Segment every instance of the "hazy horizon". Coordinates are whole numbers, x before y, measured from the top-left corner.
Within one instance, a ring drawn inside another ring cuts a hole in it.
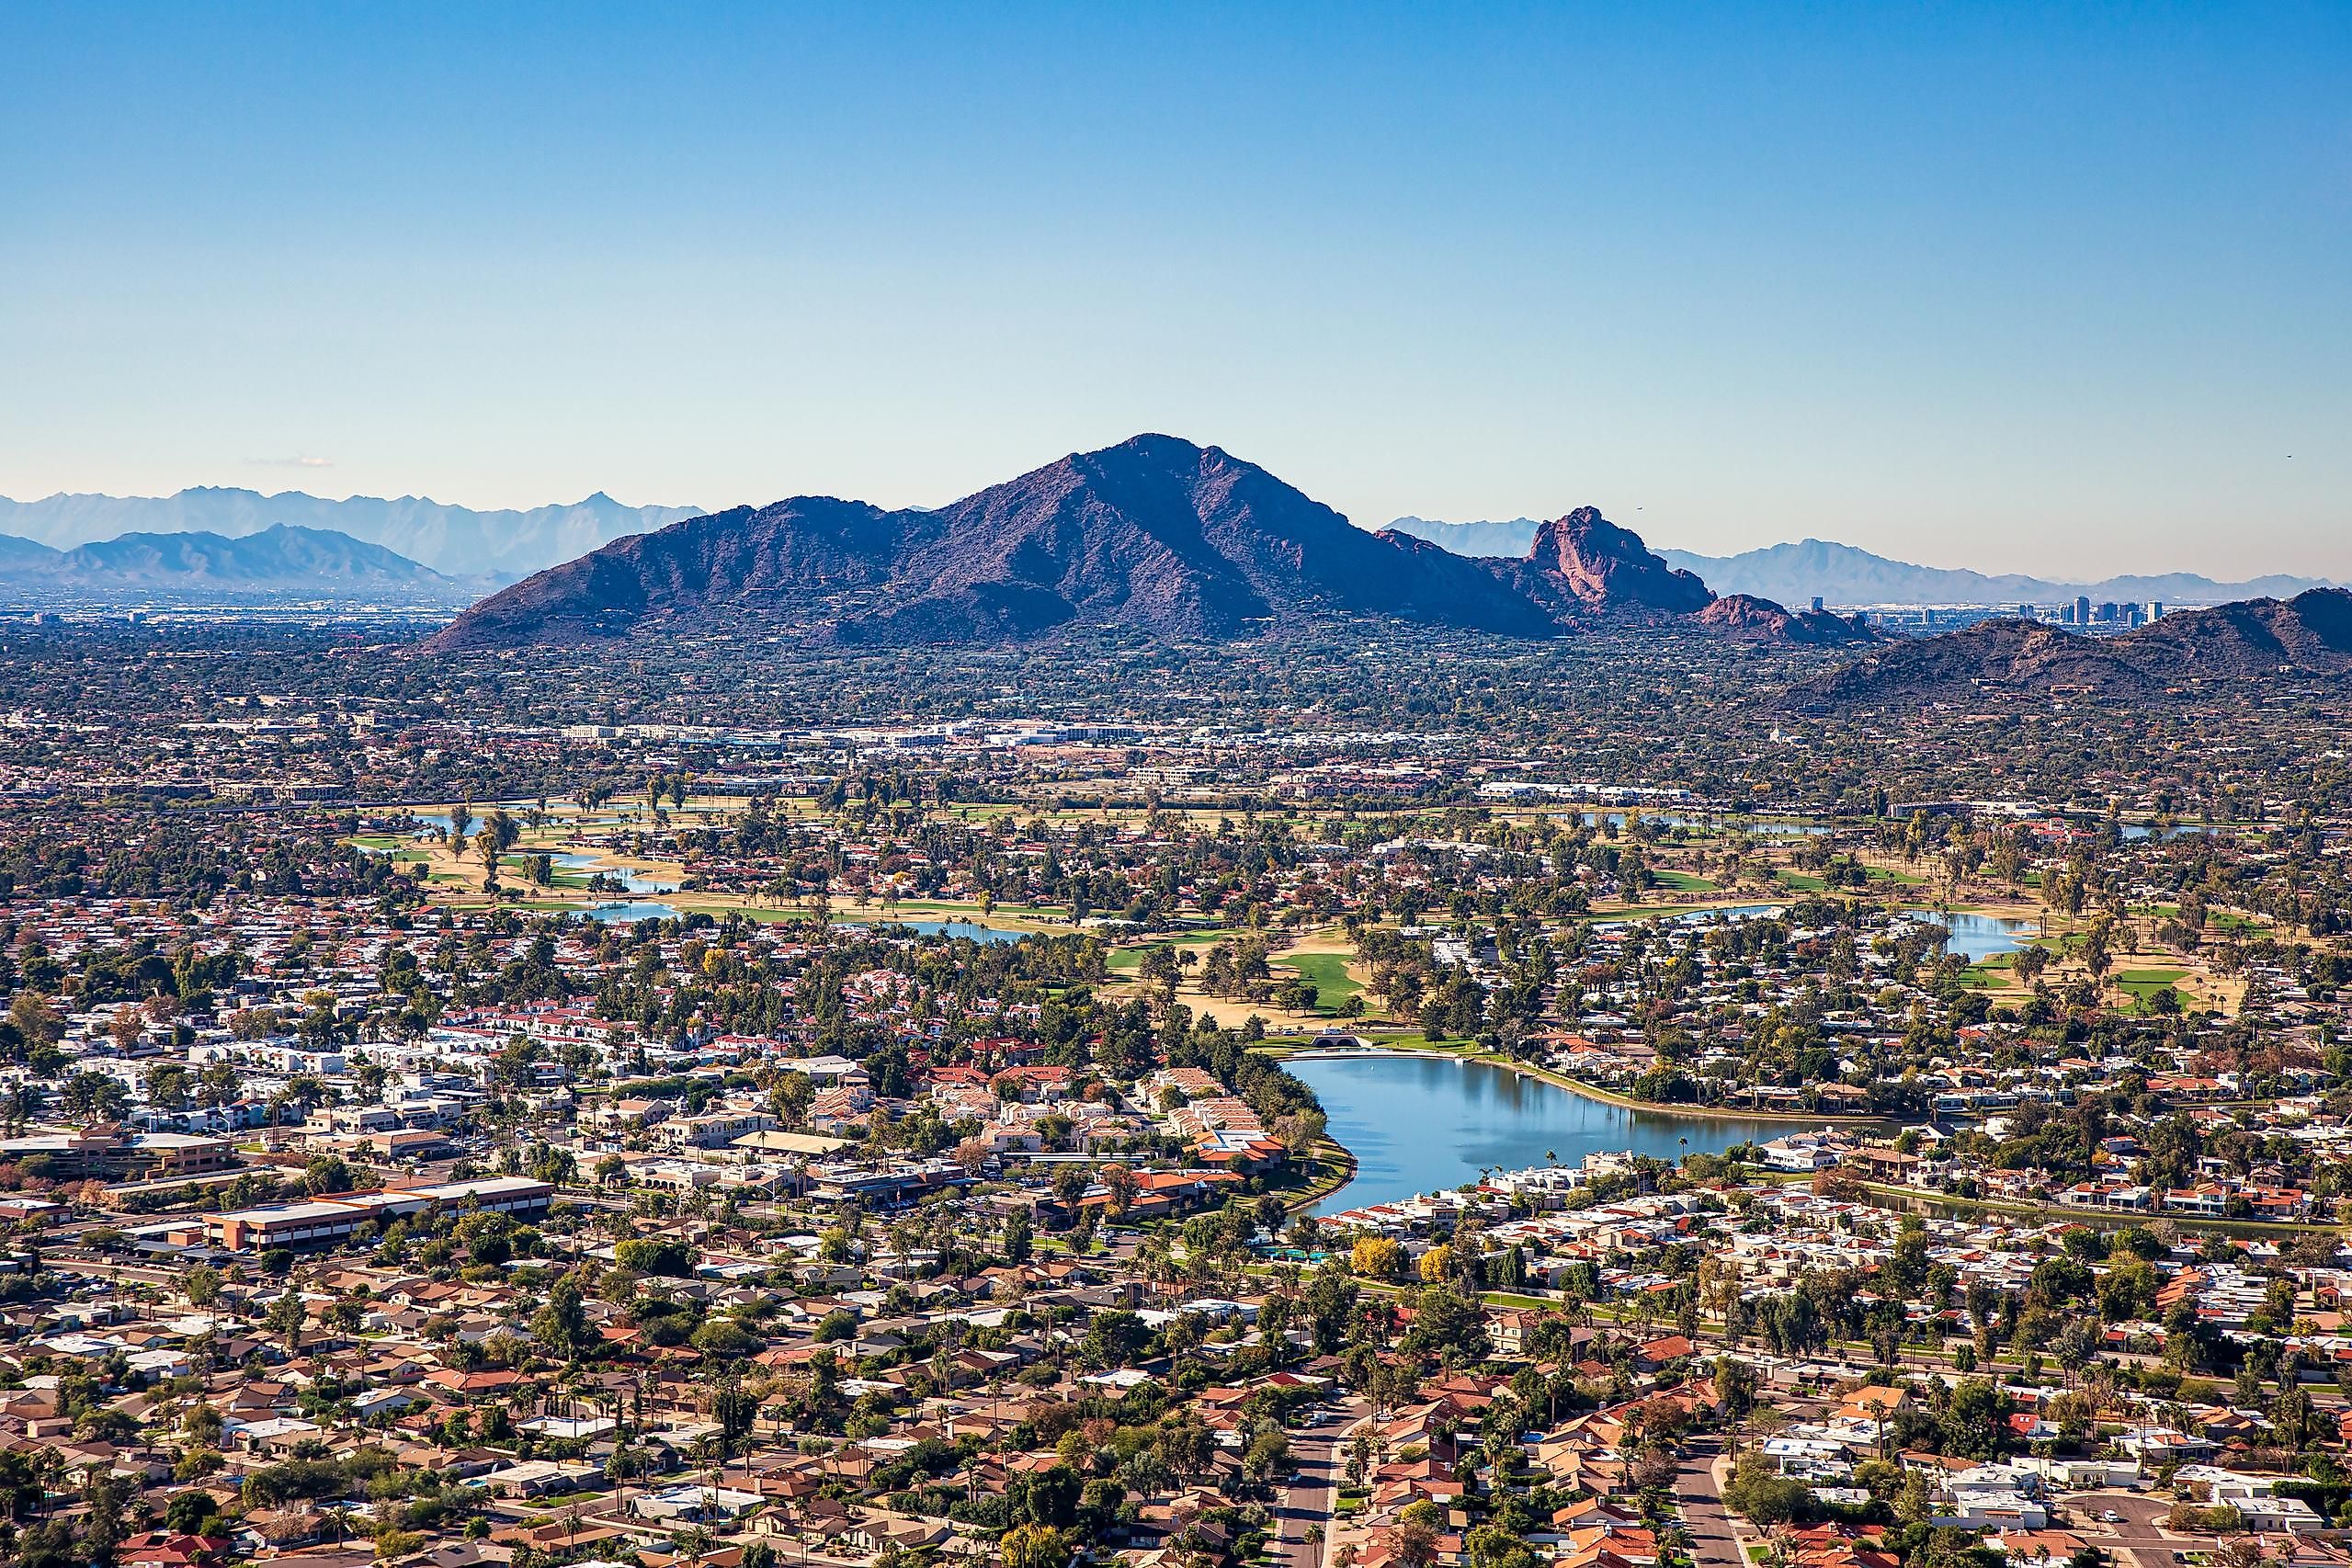
[[[805,492],[932,506],[1062,456],[1156,428],[1225,446],[1359,521],[1543,516],[1587,500],[1661,542],[1713,555],[1810,534],[1891,555],[2080,577],[2125,557],[2225,579],[2264,570],[2352,578],[2352,11],[2317,5],[2060,10],[1641,8],[869,8],[836,13],[713,6],[684,17],[621,8],[190,11],[137,5],[12,12],[1,22],[0,172],[11,195],[0,297],[0,494],[166,494],[195,484],[422,494],[490,510],[590,493],[770,499]]]
[[[188,490],[244,491],[267,500],[295,498],[337,505],[358,502],[395,505],[404,501],[483,513],[557,510],[584,506],[600,496],[621,511],[685,508],[689,503],[621,500],[601,486],[573,501],[553,501],[512,507],[476,507],[411,491],[387,496],[358,493],[336,496],[308,489],[269,491],[250,485],[188,486],[164,495],[127,496],[90,491],[57,492],[35,498],[0,494],[0,506],[32,506],[60,500],[166,503]],[[2165,562],[2116,563],[2084,574],[1983,560],[1935,561],[1870,551],[1884,560],[1935,570],[1971,571],[1989,577],[2033,576],[2056,585],[2091,584],[2126,576],[2202,575],[2221,584],[2246,583],[2279,575],[2341,581],[2320,573],[2301,573],[2258,565],[2243,566],[2225,576]],[[1812,535],[1767,540],[1707,551],[1643,531],[1639,519],[1611,518],[1639,535],[1652,549],[1721,559],[1812,542],[1866,550],[1851,541]],[[1379,521],[1347,518],[1356,527],[1373,532],[1407,520],[1463,526],[1494,526],[1542,520],[1531,514],[1507,518],[1430,518],[1402,515]],[[324,524],[271,522],[243,528],[227,526],[153,529],[160,533],[209,531],[241,539],[274,527],[318,528]],[[51,538],[42,540],[63,549],[139,529],[79,532],[70,539]],[[764,505],[767,503],[732,503],[704,511],[723,511],[734,505]],[[444,561],[433,565],[445,573],[458,568]],[[0,536],[11,530],[0,525]]]

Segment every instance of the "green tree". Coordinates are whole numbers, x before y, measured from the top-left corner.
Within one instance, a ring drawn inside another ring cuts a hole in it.
[[[1810,1491],[1801,1481],[1778,1474],[1772,1467],[1755,1457],[1741,1460],[1731,1483],[1722,1489],[1723,1505],[1760,1526],[1785,1523],[1801,1519],[1811,1502]]]
[[[120,1080],[103,1073],[87,1071],[76,1074],[68,1080],[61,1095],[61,1106],[67,1119],[84,1124],[118,1121],[129,1111],[129,1094]]]
[[[1000,1539],[1000,1552],[1005,1568],[1067,1568],[1072,1553],[1070,1544],[1058,1528],[1024,1523],[1009,1530]]]
[[[290,1354],[297,1353],[300,1348],[301,1331],[308,1316],[306,1306],[298,1291],[290,1287],[282,1291],[272,1302],[265,1316],[265,1323],[284,1343]]]
[[[597,1335],[585,1312],[583,1292],[574,1277],[568,1273],[558,1278],[550,1288],[547,1298],[531,1321],[531,1333],[538,1342],[568,1361],[576,1361],[597,1343]]]
[[[1449,1369],[1471,1366],[1485,1360],[1492,1351],[1482,1306],[1449,1282],[1426,1285],[1414,1300],[1414,1321],[1404,1338],[1403,1346],[1410,1353],[1433,1355]]]

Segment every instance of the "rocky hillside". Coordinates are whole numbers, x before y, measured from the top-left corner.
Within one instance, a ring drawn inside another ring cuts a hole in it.
[[[1321,615],[1376,616],[1458,630],[1534,638],[1604,619],[1710,628],[1698,619],[1714,597],[1588,507],[1544,527],[1526,561],[1472,561],[1393,530],[1369,534],[1255,464],[1170,437],[1147,434],[1097,452],[1074,455],[937,510],[887,511],[861,503],[808,496],[699,517],[613,544],[519,583],[476,607],[429,644],[439,649],[504,646],[696,625],[744,615],[839,643],[983,643],[1070,627],[1115,627],[1177,639],[1255,635]],[[1864,634],[1825,617],[1812,640]],[[1772,635],[1768,615],[1742,629],[1744,635]]]

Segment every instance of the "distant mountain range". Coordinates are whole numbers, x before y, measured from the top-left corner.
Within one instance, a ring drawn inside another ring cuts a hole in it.
[[[1994,619],[1944,634],[1876,648],[1848,665],[1813,676],[1791,690],[1791,702],[1802,710],[1827,711],[1930,702],[1960,703],[1992,691],[2069,692],[2106,699],[2147,699],[2214,683],[2290,680],[2310,675],[2338,681],[2352,674],[2352,592],[2332,587],[2310,589],[2288,600],[2267,597],[2182,611],[2137,630],[2105,638],[2086,638],[2036,621]]]
[[[1540,523],[1538,519],[1523,517],[1504,521],[1486,520],[1458,523],[1430,520],[1410,516],[1393,519],[1389,528],[1436,543],[1451,552],[1468,557],[1517,557],[1528,551]]]
[[[0,596],[29,606],[117,604],[129,600],[237,602],[289,598],[387,601],[457,608],[479,599],[494,585],[443,575],[384,548],[333,531],[278,525],[236,539],[208,532],[132,533],[62,551],[13,536],[0,536]]]
[[[296,491],[267,495],[247,489],[196,487],[163,498],[62,494],[26,503],[0,498],[0,532],[63,550],[131,533],[163,534],[203,532],[237,539],[278,526],[332,531],[386,549],[446,576],[511,581],[578,556],[628,534],[650,531],[702,511],[691,506],[627,506],[598,492],[575,504],[516,510],[480,511],[415,497],[325,499]]]
[[[1849,607],[1887,604],[1974,605],[2052,604],[2085,595],[2098,602],[2163,601],[2167,604],[2209,605],[2263,597],[2289,597],[2328,583],[2324,579],[2276,575],[2227,584],[2192,574],[2118,576],[2093,583],[2068,583],[2019,574],[1988,574],[1964,569],[1934,568],[1899,562],[1851,546],[1808,538],[1720,558],[1668,549],[1656,551],[1663,560],[1699,576],[1716,591],[1802,605],[1818,596],[1830,605]],[[1531,521],[1446,523],[1405,517],[1392,526],[1464,555],[1494,556],[1518,554],[1529,547],[1538,525]]]
[[[297,491],[267,495],[245,488],[195,487],[162,498],[62,494],[24,503],[0,497],[0,535],[62,551],[125,536],[202,533],[237,540],[278,526],[343,534],[358,542],[377,545],[445,577],[489,589],[577,559],[619,540],[705,515],[698,506],[622,505],[600,492],[574,504],[484,512],[415,497],[326,499]],[[2086,584],[1911,564],[1842,544],[1810,539],[1722,557],[1661,549],[1656,557],[1701,579],[1714,593],[1802,606],[1817,596],[1830,605],[2058,603],[2084,594],[2099,602],[2162,600],[2169,605],[2207,605],[2260,597],[2290,597],[2326,580],[2278,574],[2228,584],[2191,574],[2121,576]],[[1437,544],[1451,554],[1476,559],[1524,558],[1543,524],[1534,518],[1453,523],[1408,517],[1397,518],[1389,530]],[[0,574],[33,560],[8,539],[0,539]]]
[[[1793,616],[1774,603],[1718,597],[1588,507],[1540,527],[1519,560],[1469,560],[1396,530],[1368,533],[1253,463],[1168,436],[1144,435],[1100,451],[1073,455],[936,510],[886,511],[864,503],[807,496],[687,519],[653,533],[618,541],[509,587],[470,610],[426,645],[435,651],[494,647],[744,625],[843,644],[996,643],[1073,627],[1118,629],[1183,640],[1256,635],[1324,616],[1362,616],[1512,636],[1542,637],[1592,626],[1675,628],[1745,639],[1824,642],[1868,642],[1869,634],[1834,616]]]

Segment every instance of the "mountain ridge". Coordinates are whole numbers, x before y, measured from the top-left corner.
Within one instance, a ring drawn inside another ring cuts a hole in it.
[[[1245,636],[1327,614],[1370,616],[1502,635],[1542,638],[1601,620],[1711,630],[1696,618],[1714,597],[1589,508],[1550,524],[1551,554],[1517,562],[1466,559],[1396,530],[1365,531],[1265,470],[1220,449],[1155,434],[1063,458],[936,509],[886,511],[865,503],[806,496],[699,517],[612,544],[513,585],[470,611],[426,645],[442,651],[622,634],[653,625],[690,626],[742,612],[837,643],[974,642],[1029,637],[1064,627],[1124,627],[1183,640]],[[1863,640],[1869,635],[1835,618],[1790,618],[1776,606],[1742,624],[1741,634],[1812,641]]]
[[[341,533],[279,524],[249,535],[231,537],[205,531],[129,533],[61,551],[35,540],[0,535],[0,588],[46,602],[116,602],[127,595],[247,599],[298,596],[348,597],[394,595],[410,601],[458,608],[480,597],[485,584],[444,575],[384,548]]]
[[[701,513],[699,506],[627,506],[599,490],[578,502],[515,509],[478,510],[413,495],[387,498],[353,495],[338,501],[295,490],[269,494],[240,487],[194,486],[160,497],[119,497],[90,493],[60,493],[30,502],[0,497],[0,531],[62,551],[133,533],[207,532],[232,539],[251,536],[278,524],[341,533],[361,542],[381,546],[447,577],[512,580],[554,565],[632,533],[645,532]]]
[[[1809,537],[1720,557],[1658,546],[1659,558],[1702,579],[1720,595],[1745,595],[1787,604],[1805,604],[1815,595],[1835,605],[2056,603],[2083,595],[2098,601],[2214,604],[2263,597],[2290,597],[2312,587],[2335,585],[2324,579],[2278,574],[2230,584],[2190,573],[2118,575],[2089,582],[1918,565],[1841,543]],[[1390,525],[1464,554],[1490,555],[1522,552],[1539,527],[1532,521],[1447,523],[1405,517]]]

